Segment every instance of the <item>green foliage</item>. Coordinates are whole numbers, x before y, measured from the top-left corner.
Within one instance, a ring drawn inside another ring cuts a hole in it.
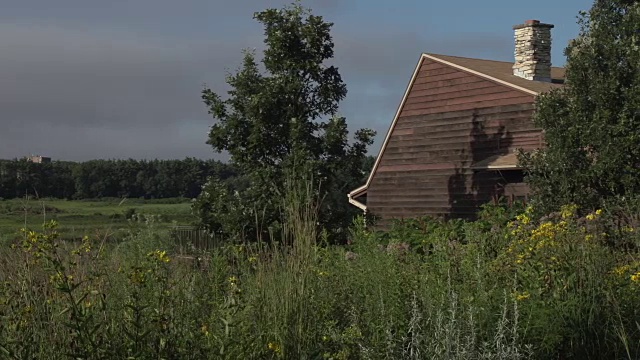
[[[215,150],[228,152],[234,165],[247,180],[248,187],[234,190],[214,179],[205,186],[206,191],[194,207],[205,225],[216,231],[222,230],[230,236],[241,237],[246,233],[254,237],[268,237],[270,229],[279,228],[284,196],[284,179],[288,176],[306,177],[310,174],[318,185],[317,194],[322,201],[318,220],[333,240],[346,238],[344,231],[357,211],[345,201],[345,194],[363,180],[366,149],[375,134],[372,130],[363,129],[356,132],[354,141],[350,144],[345,118],[336,116],[339,102],[346,96],[346,88],[336,67],[327,65],[327,61],[333,58],[333,43],[330,33],[332,24],[324,21],[322,17],[313,15],[297,3],[283,9],[269,9],[255,14],[254,18],[264,25],[266,49],[261,60],[264,72],[260,68],[254,52],[245,51],[243,64],[237,72],[226,77],[231,89],[226,100],[209,89],[203,90],[202,97],[210,112],[217,121],[211,128],[208,142]]]
[[[199,195],[201,188],[209,177],[234,184],[236,172],[232,166],[213,160],[207,161],[187,158],[183,160],[95,160],[77,163],[57,161],[49,163],[35,163],[25,160],[0,160],[0,198],[13,199],[27,196],[71,199],[120,198],[127,197],[152,199],[185,197],[194,198]]]
[[[479,221],[471,222],[423,219],[396,225],[392,232],[381,233],[365,229],[362,217],[355,220],[350,232],[350,246],[319,246],[315,241],[322,236],[315,227],[318,208],[312,187],[294,179],[285,183],[287,221],[281,226],[283,243],[228,244],[192,258],[175,255],[166,234],[148,217],[144,227],[133,228],[121,243],[109,245],[88,237],[77,243],[63,242],[55,227],[49,225],[41,232],[26,230],[23,238],[11,247],[0,248],[0,354],[7,358],[88,359],[126,358],[249,359],[424,359],[639,358],[640,332],[637,326],[640,304],[640,244],[636,228],[630,226],[637,204],[580,214],[574,204],[539,219],[531,208],[518,210],[495,206],[486,207]]]
[[[584,209],[595,209],[608,199],[627,197],[640,191],[640,94],[640,4],[635,1],[603,1],[597,0],[588,12],[582,13],[579,19],[581,30],[577,39],[573,40],[565,50],[567,58],[565,87],[539,97],[536,107],[535,123],[545,130],[546,149],[526,156],[522,159],[528,170],[530,183],[535,194],[534,201],[540,211],[552,211],[567,203],[577,203]]]

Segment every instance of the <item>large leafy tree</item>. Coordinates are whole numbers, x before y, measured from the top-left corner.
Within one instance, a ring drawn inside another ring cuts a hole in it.
[[[355,132],[355,141],[349,142],[345,118],[336,116],[340,101],[346,97],[347,90],[337,68],[326,63],[334,57],[334,45],[330,32],[332,24],[313,14],[297,2],[282,9],[270,9],[254,14],[254,18],[264,25],[265,49],[260,60],[253,51],[245,51],[242,66],[233,74],[228,75],[227,82],[231,89],[225,99],[208,88],[203,91],[202,98],[217,122],[211,127],[208,142],[217,152],[225,151],[231,156],[231,161],[246,180],[246,186],[233,189],[214,179],[206,185],[194,208],[206,225],[227,235],[267,236],[270,230],[277,230],[284,198],[284,179],[291,176],[312,179],[321,205],[319,213],[321,225],[332,231],[333,238],[340,238],[339,231],[347,227],[354,213],[344,197],[348,189],[361,181],[367,147],[376,133],[366,128]]]
[[[589,12],[582,12],[578,20],[581,30],[578,37],[566,47],[566,86],[562,89],[540,96],[537,102],[536,123],[544,129],[547,148],[522,159],[528,170],[528,179],[534,193],[534,200],[544,211],[550,211],[565,203],[575,203],[587,209],[599,206],[605,201],[631,196],[640,192],[640,5],[637,1],[623,0],[596,0]]]

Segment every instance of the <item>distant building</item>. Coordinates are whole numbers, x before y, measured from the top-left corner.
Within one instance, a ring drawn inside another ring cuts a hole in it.
[[[49,163],[51,162],[51,158],[49,157],[45,157],[37,155],[31,155],[26,159],[34,163]]]

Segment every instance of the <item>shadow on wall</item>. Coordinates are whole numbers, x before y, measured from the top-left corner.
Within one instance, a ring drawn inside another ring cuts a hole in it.
[[[479,206],[492,200],[494,196],[502,196],[503,188],[498,186],[498,178],[494,171],[475,171],[470,168],[471,165],[494,155],[506,155],[513,140],[512,134],[505,130],[505,126],[501,124],[495,133],[490,134],[485,131],[484,120],[479,117],[476,112],[471,116],[472,128],[470,132],[470,143],[468,149],[470,153],[462,163],[457,164],[455,172],[448,180],[448,190],[450,211],[446,218],[457,218],[474,219]]]

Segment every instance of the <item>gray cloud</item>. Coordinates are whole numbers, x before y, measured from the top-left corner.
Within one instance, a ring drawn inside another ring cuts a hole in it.
[[[45,28],[10,26],[0,26],[0,46],[3,50],[0,69],[0,110],[5,121],[16,124],[46,122],[61,125],[79,125],[93,127],[118,128],[129,127],[132,121],[139,125],[162,126],[186,119],[202,117],[202,108],[199,104],[198,91],[211,69],[221,69],[235,59],[230,43],[214,44],[215,54],[195,45],[170,42],[156,42],[152,39],[117,37],[110,37],[100,34],[77,33],[57,28]],[[213,80],[222,81],[221,74],[213,74]]]
[[[0,102],[0,158],[37,153],[63,159],[80,160],[95,158],[178,158],[193,156],[206,158],[216,156],[205,143],[208,126],[213,123],[200,99],[200,91],[204,82],[216,91],[223,92],[225,71],[239,66],[243,47],[262,47],[262,31],[247,14],[265,8],[263,1],[229,2],[192,0],[184,3],[165,0],[128,2],[121,1],[109,2],[111,7],[89,11],[87,3],[76,0],[63,1],[41,13],[26,11],[44,5],[43,1],[23,0],[20,7],[0,14],[0,19],[16,16],[22,21],[6,22],[0,26]],[[336,24],[333,35],[336,43],[335,64],[339,66],[350,92],[340,111],[348,118],[351,128],[371,127],[379,131],[378,141],[372,150],[376,152],[397,107],[420,53],[424,51],[466,56],[483,56],[496,59],[495,53],[508,58],[512,41],[510,31],[498,38],[483,34],[461,36],[454,34],[431,36],[395,31],[379,32],[351,31]],[[321,14],[337,13],[350,5],[350,1],[317,0],[307,3]],[[243,22],[229,28],[227,22],[241,17]],[[290,1],[273,1],[267,5],[277,7]],[[72,18],[72,23],[62,26],[55,23]],[[96,27],[87,26],[96,20]]]

